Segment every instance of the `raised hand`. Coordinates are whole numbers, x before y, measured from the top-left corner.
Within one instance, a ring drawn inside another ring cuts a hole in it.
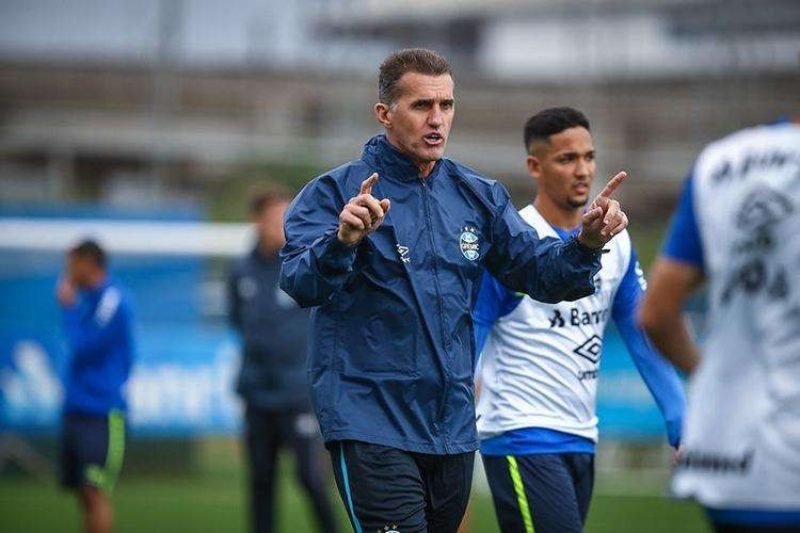
[[[620,208],[620,203],[610,197],[628,175],[623,171],[614,176],[594,200],[583,217],[581,231],[577,239],[584,245],[593,249],[600,249],[617,234],[624,230],[628,224],[628,217]]]
[[[362,182],[358,195],[350,199],[343,209],[339,216],[339,227],[337,235],[339,241],[349,246],[355,245],[370,233],[376,230],[382,223],[390,207],[390,202],[387,198],[379,201],[372,195],[372,188],[378,179],[378,174],[374,173]]]
[[[77,302],[77,290],[74,283],[70,280],[68,276],[64,274],[59,279],[56,288],[56,298],[62,307],[71,307]]]

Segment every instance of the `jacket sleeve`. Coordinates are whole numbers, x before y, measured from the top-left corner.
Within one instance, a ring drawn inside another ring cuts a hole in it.
[[[357,246],[349,247],[341,243],[337,237],[339,214],[345,202],[340,198],[335,184],[329,176],[322,176],[307,185],[289,207],[285,216],[284,225],[286,243],[281,252],[281,266],[280,287],[302,307],[318,306],[328,302],[343,286],[352,274]]]
[[[626,346],[640,375],[654,398],[665,421],[669,443],[676,449],[680,446],[682,425],[686,404],[685,393],[680,379],[674,368],[654,347],[638,324],[636,317],[637,306],[643,294],[644,280],[634,252],[632,251],[630,265],[616,293],[612,307],[612,316]]]
[[[89,319],[81,320],[81,312],[78,306],[63,308],[63,320],[68,343],[74,354],[76,362],[86,363],[94,361],[106,356],[109,350],[115,343],[123,341],[130,327],[131,318],[129,309],[123,300],[119,299],[106,305],[101,304],[97,312]]]
[[[492,227],[492,246],[487,257],[486,267],[502,284],[513,290],[525,293],[536,300],[547,303],[557,303],[564,300],[573,301],[594,293],[594,276],[600,269],[600,251],[593,251],[579,244],[575,238],[565,241],[553,238],[540,239],[536,231],[522,219],[514,207],[507,192],[499,183],[495,185],[495,204],[497,208]]]
[[[241,300],[239,296],[238,284],[240,279],[236,267],[229,274],[227,286],[227,309],[229,322],[234,329],[241,333],[242,328],[240,307],[241,305]]]

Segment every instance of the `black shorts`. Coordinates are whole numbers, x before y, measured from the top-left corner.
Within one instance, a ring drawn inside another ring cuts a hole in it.
[[[326,444],[331,454],[336,482],[355,532],[364,533],[399,531],[403,533],[420,533],[424,532],[455,533],[460,525],[468,502],[474,466],[474,452],[448,455],[436,455],[407,452],[398,449],[355,441],[336,441]]]
[[[581,533],[587,516],[594,483],[594,455],[587,453],[563,453],[559,454],[537,454],[513,456],[482,456],[501,532],[507,533]]]
[[[126,439],[125,417],[120,411],[113,411],[107,417],[72,414],[65,414],[63,421],[63,429],[61,453],[61,484],[67,488],[75,489],[85,486],[92,486],[107,492],[113,491],[123,463]]]

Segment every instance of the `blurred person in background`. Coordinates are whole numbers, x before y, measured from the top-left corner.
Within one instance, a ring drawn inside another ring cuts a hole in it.
[[[677,496],[696,498],[704,507],[717,532],[800,532],[800,274],[800,123],[785,122],[743,130],[707,146],[698,157],[688,177],[661,254],[654,267],[650,287],[639,315],[643,326],[663,353],[691,376],[689,403],[681,452],[672,487]],[[709,328],[702,355],[683,325],[682,305],[705,279],[709,280]]]
[[[121,470],[124,456],[126,436],[126,403],[123,390],[129,376],[133,359],[132,312],[125,291],[108,277],[106,252],[94,241],[86,240],[71,249],[66,256],[66,269],[57,286],[56,297],[62,308],[64,325],[70,354],[69,366],[66,372],[61,464],[63,486],[76,491],[81,505],[85,531],[93,533],[112,531],[114,517],[110,497]]]
[[[596,293],[573,302],[543,303],[507,288],[488,273],[484,273],[474,312],[480,393],[477,408],[480,449],[501,530],[505,533],[563,533],[583,531],[594,485],[594,456],[598,435],[596,409],[597,382],[604,333],[609,319],[613,319],[639,371],[665,417],[669,444],[678,449],[685,399],[682,384],[671,364],[655,351],[636,322],[636,310],[647,286],[628,232],[624,230],[606,246],[602,268],[595,279]],[[538,185],[535,201],[520,211],[520,216],[542,236],[568,241],[579,232],[595,173],[595,152],[588,119],[578,110],[567,107],[546,109],[529,118],[523,130],[528,172]]]
[[[299,307],[279,286],[280,259],[277,254],[285,242],[283,231],[283,217],[291,199],[289,191],[276,185],[253,193],[250,212],[258,238],[254,248],[236,264],[229,279],[229,314],[231,322],[243,339],[243,358],[236,390],[245,402],[245,435],[250,481],[250,515],[252,530],[259,533],[276,531],[276,478],[279,451],[284,447],[294,452],[298,480],[311,499],[320,531],[333,532],[337,530],[326,488],[324,452],[319,434],[319,427],[310,405],[306,373],[309,327],[309,311]]]
[[[375,116],[386,132],[367,141],[362,157],[313,179],[290,205],[285,222],[287,243],[282,252],[282,287],[304,307],[314,306],[310,374],[314,405],[334,466],[337,485],[355,531],[456,532],[468,501],[477,442],[473,388],[474,341],[470,315],[477,285],[484,267],[510,287],[545,301],[575,300],[592,293],[602,247],[626,226],[627,218],[610,196],[626,175],[614,176],[582,220],[582,232],[568,240],[543,239],[518,216],[504,187],[443,156],[455,110],[454,83],[447,59],[429,50],[409,49],[389,55],[380,68]]]

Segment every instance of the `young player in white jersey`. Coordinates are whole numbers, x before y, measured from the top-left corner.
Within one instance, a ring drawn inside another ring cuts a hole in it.
[[[653,270],[653,283],[641,310],[642,324],[666,356],[692,374],[682,453],[672,487],[679,496],[693,497],[705,506],[717,532],[800,532],[800,274],[800,124],[785,122],[744,130],[709,145],[699,156],[687,181],[662,253]],[[709,281],[709,328],[701,359],[691,338],[681,331],[683,303],[706,277]]]
[[[666,419],[669,441],[677,449],[685,401],[681,382],[671,365],[654,351],[635,322],[635,311],[645,285],[629,236],[625,230],[607,245],[600,272],[595,279],[596,293],[571,303],[545,304],[509,290],[486,273],[474,311],[481,390],[477,408],[481,452],[502,532],[580,532],[585,524],[594,481],[594,453],[598,435],[595,400],[604,329],[613,317],[637,366]],[[540,236],[566,239],[579,230],[595,171],[595,155],[588,121],[582,113],[569,107],[544,110],[529,119],[524,132],[528,171],[539,187],[535,202],[521,210],[522,217],[537,230]]]

